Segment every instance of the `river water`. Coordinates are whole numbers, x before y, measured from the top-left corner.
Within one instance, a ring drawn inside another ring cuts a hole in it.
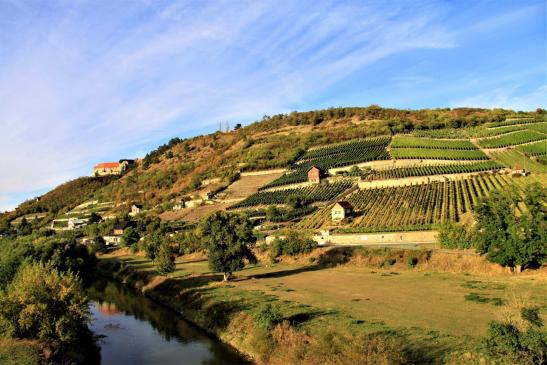
[[[159,305],[142,295],[126,288],[117,283],[109,281],[96,281],[89,290],[90,306],[92,317],[90,329],[101,338],[98,343],[100,347],[101,365],[138,365],[183,364],[187,365],[196,364],[214,365],[219,364],[249,364],[235,351],[186,321],[177,313],[163,306]]]

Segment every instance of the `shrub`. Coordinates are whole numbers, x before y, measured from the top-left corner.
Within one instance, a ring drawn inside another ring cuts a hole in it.
[[[269,302],[260,308],[258,312],[254,318],[255,324],[264,329],[272,329],[276,325],[280,323],[283,319],[282,315],[277,307],[272,306]]]
[[[418,262],[418,258],[413,256],[411,256],[407,258],[407,265],[412,268],[416,266]]]
[[[529,326],[526,331],[521,330],[511,323],[504,323],[497,321],[492,321],[489,326],[488,333],[486,340],[486,347],[489,356],[494,359],[502,359],[510,363],[537,365],[544,364],[547,359],[547,334],[542,329],[543,323],[535,321],[537,313],[535,310],[530,311],[525,309],[521,313],[522,320],[526,320]],[[532,313],[533,320],[531,322],[529,317]]]
[[[271,256],[275,258],[284,255],[288,255],[292,256],[296,255],[310,252],[317,247],[317,242],[312,239],[294,231],[290,231],[284,239],[277,238],[272,242],[271,249]]]
[[[466,249],[471,247],[472,238],[470,233],[466,229],[464,226],[452,222],[448,222],[441,225],[439,233],[439,240],[441,247],[447,248]]]
[[[390,258],[385,260],[384,265],[389,266],[391,266],[395,264],[396,263],[396,259]]]
[[[319,265],[323,267],[333,267],[347,263],[354,254],[354,248],[348,247],[339,247],[331,249],[324,253],[320,255],[318,262]]]

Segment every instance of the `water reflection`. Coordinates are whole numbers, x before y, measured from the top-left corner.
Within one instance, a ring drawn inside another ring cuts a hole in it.
[[[101,348],[101,361],[102,365],[145,364],[248,364],[238,354],[182,319],[178,314],[153,302],[147,298],[116,283],[107,281],[98,281],[93,284],[89,290],[89,294],[91,301],[90,307],[93,319],[90,327],[95,334],[103,337],[99,344]]]

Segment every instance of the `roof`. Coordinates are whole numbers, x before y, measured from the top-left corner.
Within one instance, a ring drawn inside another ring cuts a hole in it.
[[[320,168],[314,165],[312,165],[308,170],[308,172],[313,169],[316,169],[320,171],[321,172],[322,172],[324,171]]]
[[[141,204],[133,204],[132,206],[136,207],[137,208],[142,209],[143,207],[143,205]]]
[[[132,224],[129,223],[131,222],[125,221],[121,221],[114,226],[114,230],[123,230]]]
[[[106,162],[104,163],[100,163],[95,166],[96,170],[98,168],[115,168],[119,167],[120,163],[118,162]]]
[[[519,164],[515,164],[517,165],[514,165],[513,170],[523,170],[523,166]]]
[[[353,209],[353,207],[349,202],[345,201],[338,201],[335,205],[335,206],[337,205],[345,209]]]

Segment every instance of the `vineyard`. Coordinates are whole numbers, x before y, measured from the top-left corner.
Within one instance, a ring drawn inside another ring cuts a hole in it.
[[[440,149],[414,148],[392,148],[390,152],[393,158],[398,159],[433,159],[456,160],[486,160],[489,158],[480,150],[462,150]]]
[[[298,162],[322,158],[329,156],[338,155],[354,154],[360,150],[366,150],[372,147],[386,147],[390,141],[390,136],[383,136],[381,137],[363,139],[337,144],[327,146],[307,151],[299,160]]]
[[[231,207],[231,209],[263,205],[285,204],[289,198],[295,196],[301,198],[304,204],[307,204],[320,201],[328,201],[333,199],[352,186],[352,181],[337,181],[339,182],[319,184],[311,186],[298,188],[275,191],[263,191],[253,194]]]
[[[547,123],[545,122],[542,123],[532,124],[526,126],[526,129],[536,131],[542,133],[547,134]]]
[[[416,130],[412,133],[416,137],[426,138],[449,139],[463,139],[467,138],[465,130],[462,129],[446,128],[444,129],[420,130]]]
[[[262,186],[259,190],[285,185],[299,183],[307,181],[307,172],[312,166],[316,166],[326,171],[331,168],[341,167],[374,160],[384,160],[389,159],[389,155],[385,149],[391,138],[385,136],[373,138],[356,140],[344,143],[314,149],[307,152],[291,167],[288,173],[266,185]]]
[[[492,137],[512,132],[523,130],[528,127],[524,125],[517,125],[513,126],[509,126],[494,128],[487,128],[483,126],[467,128],[467,132],[470,137],[477,138]]]
[[[490,127],[497,127],[513,125],[525,124],[541,122],[542,120],[543,119],[529,118],[509,118],[505,120],[500,122],[496,122],[488,123],[487,126]]]
[[[545,134],[539,132],[533,131],[524,130],[522,131],[518,131],[510,134],[506,134],[501,136],[487,139],[479,140],[479,145],[484,148],[501,148],[530,142],[539,141],[547,138]]]
[[[511,178],[505,175],[489,174],[475,176],[471,178],[425,184],[385,188],[377,188],[361,190],[350,195],[347,199],[355,208],[355,215],[344,232],[366,232],[384,230],[428,229],[433,225],[448,221],[458,221],[462,214],[470,211],[482,197],[487,195],[490,191],[503,188],[510,183]],[[317,229],[331,225],[330,212],[330,205],[303,219],[297,226],[302,229]]]
[[[540,162],[534,161],[526,157],[522,154],[516,150],[503,150],[505,151],[494,152],[491,154],[494,159],[500,162],[506,166],[512,168],[516,165],[521,165],[527,170],[536,173],[543,173],[547,172],[547,166]]]
[[[403,136],[399,135],[394,137],[390,146],[392,148],[414,148],[437,149],[469,150],[476,150],[477,147],[467,140],[445,140],[422,138],[415,137],[409,136]]]
[[[374,180],[401,178],[424,176],[437,175],[464,173],[472,173],[488,171],[499,169],[504,166],[494,161],[487,161],[485,162],[481,162],[462,164],[446,164],[426,166],[401,167],[382,170],[377,170],[370,174],[369,177]]]
[[[525,145],[516,148],[527,156],[535,156],[546,155],[547,153],[547,141],[542,141],[537,143]]]

